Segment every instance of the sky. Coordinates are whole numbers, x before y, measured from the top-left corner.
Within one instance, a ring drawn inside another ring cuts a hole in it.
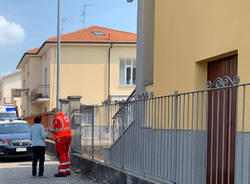
[[[0,0],[0,77],[16,71],[16,67],[22,56],[26,51],[41,46],[46,39],[57,35],[57,0]],[[137,21],[137,0],[132,3],[127,3],[127,0],[61,0],[61,18],[65,18],[66,20],[63,25],[63,33],[66,33],[78,30],[83,28],[82,16],[81,18],[80,15],[83,10],[83,5],[87,4],[89,5],[86,9],[86,19],[85,27],[92,26],[94,25],[131,32],[136,33]]]

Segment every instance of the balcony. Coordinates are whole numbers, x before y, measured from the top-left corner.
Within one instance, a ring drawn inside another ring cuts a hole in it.
[[[31,94],[30,99],[31,103],[41,103],[48,102],[50,100],[49,93],[50,95],[49,85],[39,85],[39,86],[31,91]]]

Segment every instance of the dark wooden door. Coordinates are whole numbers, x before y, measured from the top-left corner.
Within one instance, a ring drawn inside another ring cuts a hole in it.
[[[210,183],[227,184],[229,179],[230,184],[234,184],[234,172],[235,150],[235,137],[236,115],[236,87],[225,89],[219,89],[208,92],[208,129],[207,162],[207,183],[210,184]],[[232,80],[237,74],[237,55],[224,58],[208,63],[207,79],[213,82],[219,77],[224,78],[222,77],[229,76]]]

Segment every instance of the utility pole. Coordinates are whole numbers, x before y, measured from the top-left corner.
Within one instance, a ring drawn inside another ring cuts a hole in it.
[[[59,101],[60,97],[60,0],[58,0],[58,8],[57,23],[57,87],[56,102],[56,108],[60,109],[60,105]]]
[[[87,11],[87,7],[96,6],[92,4],[88,4],[85,0],[85,4],[84,2],[83,7],[81,14],[80,13],[80,17],[82,17],[83,30],[85,28],[86,20]]]

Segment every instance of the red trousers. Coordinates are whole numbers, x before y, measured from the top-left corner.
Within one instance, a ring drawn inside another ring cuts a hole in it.
[[[69,150],[72,138],[71,136],[64,136],[66,137],[62,137],[55,139],[56,147],[56,151],[59,157],[60,164],[58,168],[58,173],[65,174],[70,173],[70,163]]]

